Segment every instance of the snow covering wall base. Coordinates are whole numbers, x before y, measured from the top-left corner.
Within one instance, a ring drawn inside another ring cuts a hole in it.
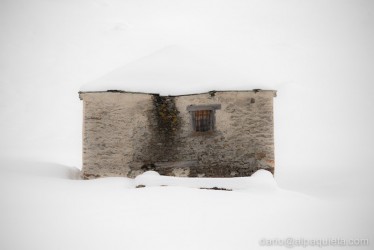
[[[161,175],[187,177],[226,177],[249,176],[259,169],[264,169],[274,172],[273,111],[273,99],[276,91],[231,91],[219,92],[213,91],[208,93],[178,96],[160,96],[156,94],[134,93],[119,91],[93,92],[81,92],[80,97],[84,103],[83,142],[83,159],[82,178],[87,179],[109,176],[121,176],[134,177],[148,170],[158,171]]]

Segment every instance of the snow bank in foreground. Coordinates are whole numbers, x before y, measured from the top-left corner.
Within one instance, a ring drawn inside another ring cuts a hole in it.
[[[179,186],[183,187],[204,188],[213,188],[235,190],[256,188],[257,189],[274,189],[277,187],[274,179],[272,175],[269,171],[263,170],[259,170],[250,177],[221,178],[200,178],[182,177],[160,176],[157,172],[153,171],[148,171],[140,175],[135,178],[135,186]]]
[[[117,250],[171,250],[180,249],[227,250],[270,249],[260,244],[263,239],[284,239],[289,237],[310,239],[341,238],[347,239],[358,238],[371,238],[373,230],[372,221],[372,206],[363,206],[372,197],[363,197],[359,199],[335,202],[311,197],[295,192],[286,191],[276,187],[272,174],[263,170],[258,171],[250,177],[221,179],[199,178],[182,178],[161,176],[154,172],[147,172],[135,179],[119,177],[103,178],[88,181],[73,179],[69,173],[72,167],[49,163],[6,161],[0,159],[0,249],[34,249],[43,250],[58,249],[81,250],[100,250],[104,249]],[[187,187],[202,187],[210,188],[215,186],[236,189],[232,192],[203,190]],[[140,184],[154,187],[151,188],[134,188]],[[273,247],[271,249],[286,249],[282,246]],[[337,249],[335,245],[323,249]],[[357,247],[356,249],[368,249],[368,247]]]

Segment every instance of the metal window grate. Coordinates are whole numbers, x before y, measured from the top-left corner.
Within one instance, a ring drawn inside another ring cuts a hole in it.
[[[200,132],[204,132],[208,131],[213,130],[214,118],[214,111],[210,110],[199,110],[193,112],[193,120],[195,131]]]

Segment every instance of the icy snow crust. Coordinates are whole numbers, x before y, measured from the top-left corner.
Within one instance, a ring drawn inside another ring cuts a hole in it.
[[[148,187],[163,186],[177,186],[184,187],[203,188],[210,189],[215,188],[231,190],[252,189],[276,189],[276,184],[274,179],[272,175],[269,171],[263,170],[259,170],[250,177],[222,178],[200,178],[180,177],[160,176],[157,172],[153,171],[148,171],[140,175],[135,178],[135,186],[143,185]]]

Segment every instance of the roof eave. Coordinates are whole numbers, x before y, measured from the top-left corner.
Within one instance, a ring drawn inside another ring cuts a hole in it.
[[[273,92],[274,97],[278,96],[277,95],[277,91],[275,90],[266,90],[259,89],[255,89],[251,90],[214,90],[206,92],[189,94],[175,95],[167,95],[171,97],[188,96],[205,94],[209,94],[214,95],[214,93],[233,92],[252,92],[256,93],[261,92]],[[121,93],[140,94],[155,95],[159,96],[161,94],[156,93],[136,92],[120,90],[107,90],[105,91],[80,91],[78,92],[80,100],[84,100],[83,99],[81,95],[83,94],[90,93]]]

